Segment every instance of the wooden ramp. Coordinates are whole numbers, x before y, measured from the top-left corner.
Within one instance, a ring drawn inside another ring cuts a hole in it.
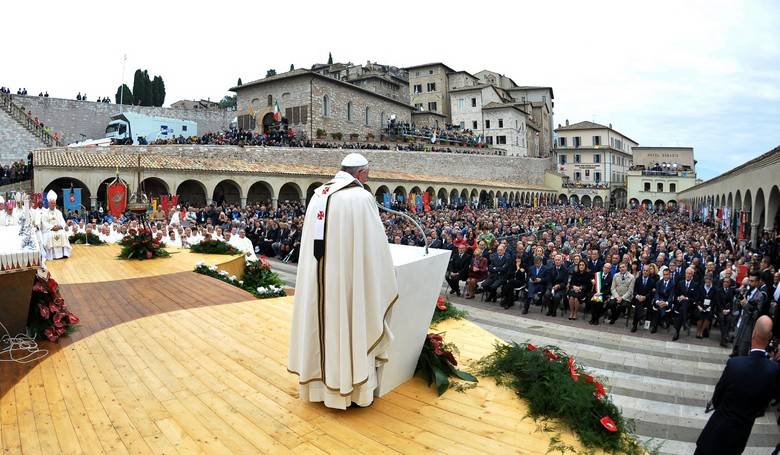
[[[336,411],[299,400],[296,378],[285,370],[293,298],[255,300],[241,290],[204,276],[186,272],[141,278],[63,285],[66,300],[82,319],[82,329],[36,365],[24,368],[0,365],[0,454],[195,453],[439,453],[546,454],[551,434],[540,431],[532,420],[523,418],[528,410],[524,402],[489,380],[482,380],[478,387],[461,393],[452,390],[440,397],[422,381],[414,378],[367,408]],[[448,321],[437,328],[460,347],[462,363],[489,353],[496,338],[468,321]],[[562,441],[582,449],[572,434],[563,432]],[[89,255],[100,249],[77,248],[75,254]],[[70,266],[64,261],[56,265],[65,271]],[[154,268],[157,260],[145,263]]]

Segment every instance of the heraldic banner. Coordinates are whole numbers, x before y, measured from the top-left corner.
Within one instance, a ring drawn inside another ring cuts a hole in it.
[[[127,187],[121,180],[116,180],[109,185],[107,189],[108,210],[113,216],[118,217],[125,213],[127,202]]]
[[[81,188],[73,188],[69,189],[63,189],[63,205],[67,213],[68,212],[76,211],[81,209]]]

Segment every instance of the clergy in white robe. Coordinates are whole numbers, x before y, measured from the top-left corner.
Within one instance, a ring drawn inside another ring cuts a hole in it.
[[[57,194],[50,190],[46,197],[49,202],[48,208],[41,216],[41,228],[43,243],[47,260],[66,258],[71,255],[71,246],[68,239],[69,234],[65,228],[66,224],[61,211],[56,208]]]
[[[373,195],[362,187],[368,177],[367,159],[357,154],[350,154],[342,163],[342,170],[330,181],[316,190],[305,216],[297,275],[288,364],[288,371],[298,376],[301,400],[323,402],[328,408],[345,409],[353,403],[366,407],[372,403],[377,382],[377,367],[387,359],[386,350],[392,338],[387,321],[398,295],[396,278],[384,228]]]
[[[250,239],[246,237],[244,229],[238,231],[238,235],[232,236],[230,240],[230,245],[242,252],[245,256],[247,261],[256,261],[257,257],[254,251],[254,247]]]

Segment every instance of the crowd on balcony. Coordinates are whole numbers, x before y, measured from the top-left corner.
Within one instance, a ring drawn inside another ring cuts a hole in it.
[[[30,179],[30,167],[28,163],[22,160],[20,160],[8,165],[0,166],[0,186],[11,184],[18,182],[25,181]]]
[[[457,125],[446,124],[444,128],[432,128],[428,126],[417,126],[413,123],[401,122],[391,120],[384,131],[388,136],[417,138],[431,141],[435,138],[436,141],[453,142],[466,146],[481,147],[485,145],[481,142],[480,137],[472,131],[467,129],[462,129]]]
[[[439,146],[422,141],[414,142],[391,140],[391,137],[380,137],[378,141],[368,141],[364,142],[339,140],[340,136],[329,141],[324,136],[313,141],[304,137],[300,137],[291,129],[261,133],[232,129],[207,133],[197,136],[177,136],[165,139],[157,139],[149,144],[144,138],[139,136],[134,140],[125,141],[125,145],[186,145],[190,144],[205,145],[263,146],[270,147],[301,147],[374,150],[411,151],[461,154],[499,155],[504,156],[505,150],[474,147],[447,145]]]
[[[566,181],[562,183],[562,187],[567,188],[593,189],[609,189],[609,183],[594,183],[574,182]]]

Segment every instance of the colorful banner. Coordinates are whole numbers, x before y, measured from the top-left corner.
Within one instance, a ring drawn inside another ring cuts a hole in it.
[[[423,195],[422,200],[423,206],[423,210],[428,213],[431,209],[430,205],[431,199],[431,195],[426,191]]]
[[[126,210],[127,202],[127,187],[121,180],[116,180],[109,185],[107,189],[107,196],[108,212],[116,217],[122,216]]]
[[[418,194],[416,196],[416,213],[420,213],[423,212],[423,199],[422,195]]]
[[[391,195],[388,193],[384,193],[383,196],[383,205],[387,208],[391,208],[392,204],[391,203]]]
[[[177,195],[171,195],[170,199],[171,203],[171,209],[174,209],[179,203],[179,196]]]
[[[167,213],[170,207],[170,199],[168,195],[162,195],[161,198],[161,203],[162,211],[166,213]]]
[[[81,206],[81,188],[73,188],[69,189],[63,189],[63,206],[66,212],[68,212],[80,210]]]

